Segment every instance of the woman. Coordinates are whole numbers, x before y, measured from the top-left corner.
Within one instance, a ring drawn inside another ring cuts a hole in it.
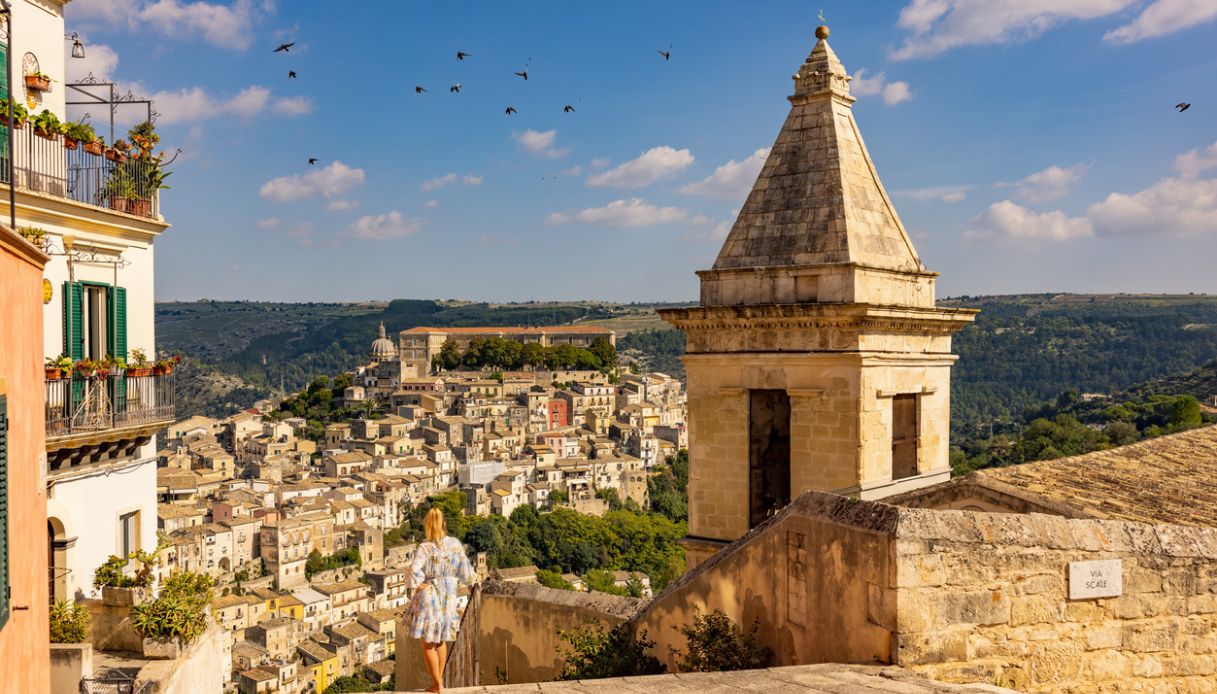
[[[475,577],[462,545],[458,540],[447,535],[445,517],[439,509],[433,507],[426,515],[424,523],[426,540],[416,548],[412,564],[411,586],[416,590],[406,616],[409,637],[422,639],[424,663],[433,683],[428,692],[441,692],[443,670],[447,655],[447,642],[456,640],[460,619],[457,594],[458,582],[468,585],[473,583]]]

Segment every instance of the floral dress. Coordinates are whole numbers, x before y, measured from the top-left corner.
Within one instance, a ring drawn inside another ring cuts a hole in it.
[[[430,644],[456,640],[460,622],[457,591],[458,583],[471,584],[475,576],[461,543],[455,538],[447,535],[439,543],[423,542],[415,550],[411,570],[410,587],[417,590],[410,603],[405,620],[409,636],[422,639]],[[428,584],[421,590],[417,589],[424,584]]]

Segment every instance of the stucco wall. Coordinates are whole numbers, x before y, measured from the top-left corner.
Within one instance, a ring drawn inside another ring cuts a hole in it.
[[[93,672],[93,652],[91,644],[50,644],[50,690],[52,694],[78,694],[80,690],[80,682],[82,678],[91,677]]]
[[[174,660],[152,661],[141,669],[137,677],[137,683],[152,682],[154,694],[193,694],[205,692],[223,692],[225,683],[229,681],[232,667],[232,638],[226,630],[213,625],[200,639]]]
[[[903,510],[895,558],[898,584],[899,664],[938,680],[997,682],[1028,692],[1212,692],[1217,681],[1217,529],[1058,518],[1054,516]],[[1068,563],[1097,559],[1122,559],[1123,594],[1119,597],[1069,600]]]
[[[49,686],[47,551],[44,434],[44,399],[41,333],[42,311],[41,265],[45,257],[5,227],[0,229],[0,392],[6,393],[9,422],[8,441],[8,568],[11,591],[9,620],[0,629],[0,672],[5,673],[5,685],[14,691],[45,692]]]
[[[647,637],[657,643],[651,653],[671,666],[675,664],[668,647],[684,650],[687,644],[677,628],[692,623],[695,610],[708,613],[718,608],[745,630],[758,623],[757,640],[774,651],[774,665],[807,664],[826,662],[891,663],[895,615],[891,592],[891,539],[885,532],[801,514],[787,513],[763,525],[681,579],[654,600],[635,619],[636,631],[647,630]],[[859,510],[869,513],[873,505],[858,504]]]

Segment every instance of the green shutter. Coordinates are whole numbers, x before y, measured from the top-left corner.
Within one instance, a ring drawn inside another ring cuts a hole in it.
[[[79,282],[65,282],[62,296],[64,321],[63,337],[64,343],[64,354],[68,355],[74,362],[83,358],[83,285]]]
[[[108,307],[108,316],[113,322],[109,331],[111,337],[110,354],[125,361],[127,357],[127,343],[126,290],[122,287],[110,287],[106,293],[111,303]],[[125,413],[127,401],[126,375],[112,376],[113,388],[113,399],[115,413]]]
[[[4,180],[8,181],[8,161],[9,157],[8,126],[0,126],[0,159],[4,160],[5,165],[2,172]],[[0,105],[4,110],[5,116],[7,116],[7,101],[9,94],[7,70],[0,69]],[[8,49],[7,44],[0,44],[0,66],[7,65]]]
[[[10,611],[11,592],[9,582],[8,541],[8,479],[7,436],[8,428],[6,396],[0,394],[0,629],[7,621]]]

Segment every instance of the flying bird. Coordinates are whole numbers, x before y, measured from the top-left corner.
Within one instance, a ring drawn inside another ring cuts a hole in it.
[[[294,71],[290,71],[289,69],[288,75],[288,79],[293,79],[297,78],[297,73]]]
[[[1191,105],[1190,103],[1180,102],[1174,107],[1181,113],[1189,109]]]
[[[459,83],[450,86],[450,93],[459,93],[462,87],[463,86]]]
[[[320,159],[314,157],[310,157],[308,160],[308,165],[315,165],[319,160]]]
[[[505,109],[505,115],[511,115],[519,112],[514,108],[515,107],[509,106]]]
[[[294,46],[296,42],[292,42],[288,43],[284,43],[279,45],[273,52],[277,53],[280,52],[289,52],[290,48]]]
[[[517,76],[522,77],[526,82],[528,79],[528,68],[526,67],[523,71],[513,73]]]
[[[659,53],[666,61],[670,61],[671,49],[671,44],[667,50],[657,49],[657,53]]]
[[[463,61],[466,57],[470,57],[470,54],[458,50],[456,53],[456,59],[459,61]]]
[[[566,113],[570,113],[575,112],[575,108],[572,105],[568,104],[564,106],[563,111]]]
[[[418,94],[422,94],[427,92],[428,90],[427,91],[424,87],[417,85],[416,85],[414,89],[415,93]]]

